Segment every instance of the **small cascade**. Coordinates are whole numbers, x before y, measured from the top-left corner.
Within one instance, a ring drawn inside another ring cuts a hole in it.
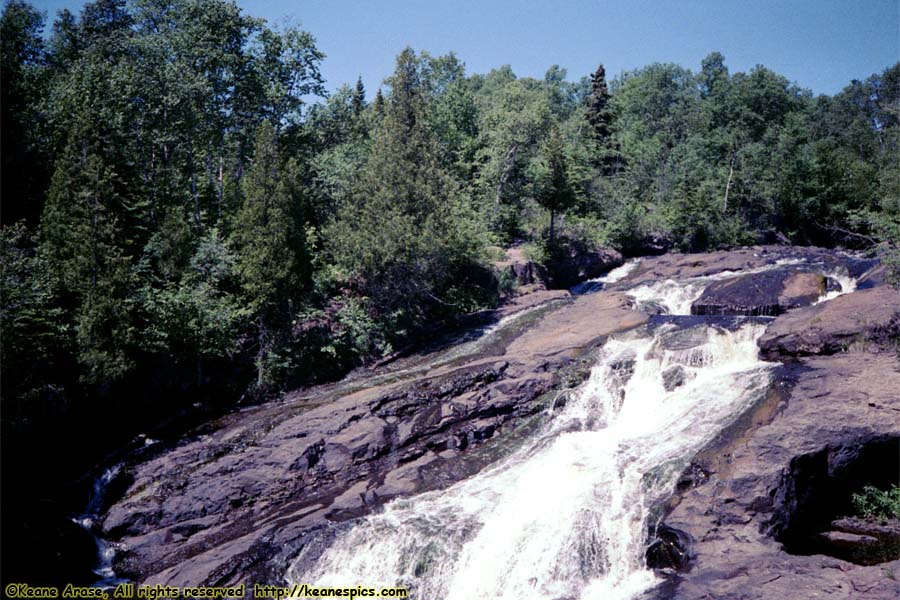
[[[99,526],[98,518],[103,507],[103,500],[108,487],[118,474],[122,465],[116,464],[103,472],[94,482],[88,504],[83,514],[71,519],[94,536],[98,546],[98,560],[94,573],[101,579],[93,585],[100,587],[111,587],[123,580],[118,579],[113,569],[112,564],[116,551],[115,545],[105,540],[96,533]]]
[[[602,290],[607,285],[620,281],[628,276],[639,266],[641,259],[636,258],[627,261],[620,266],[599,277],[587,280],[575,286],[571,290],[571,294],[576,295],[590,293]]]
[[[797,265],[805,262],[801,259],[792,258],[790,259],[780,259],[770,264],[755,268],[736,271],[725,270],[711,275],[689,278],[682,280],[667,279],[637,286],[627,292],[634,302],[637,309],[647,312],[674,315],[690,315],[692,305],[700,298],[707,287],[713,282],[751,274],[760,273],[786,266]]]
[[[828,301],[845,294],[855,291],[857,286],[857,279],[850,275],[846,267],[840,267],[823,274],[828,278],[838,283],[839,289],[835,289],[828,291],[818,298],[813,304],[817,304]]]
[[[756,342],[765,327],[749,321],[732,330],[705,324],[683,329],[671,323],[636,331],[605,343],[589,378],[563,407],[555,409],[543,431],[510,456],[478,474],[446,489],[392,501],[382,512],[360,519],[338,534],[321,556],[298,556],[286,575],[289,582],[335,587],[359,584],[408,587],[412,597],[458,599],[593,599],[630,598],[658,584],[658,578],[644,563],[647,523],[652,507],[670,495],[689,458],[765,392],[770,364],[758,361]]]

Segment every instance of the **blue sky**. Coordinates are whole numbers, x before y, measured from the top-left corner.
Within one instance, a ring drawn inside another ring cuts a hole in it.
[[[900,3],[896,0],[621,0],[616,2],[595,0],[451,0],[426,2],[413,0],[238,0],[238,4],[251,15],[264,17],[272,23],[294,23],[311,32],[326,55],[322,68],[329,90],[354,81],[360,74],[371,93],[392,70],[395,56],[407,45],[439,55],[453,50],[466,64],[468,73],[484,73],[497,66],[510,64],[517,75],[541,77],[550,65],[557,64],[567,69],[572,81],[592,72],[601,61],[607,68],[608,77],[655,62],[674,62],[697,71],[702,58],[714,49],[722,52],[731,71],[745,71],[760,63],[816,93],[837,93],[854,78],[862,79],[900,60]],[[51,18],[62,7],[78,12],[84,0],[31,0]]]

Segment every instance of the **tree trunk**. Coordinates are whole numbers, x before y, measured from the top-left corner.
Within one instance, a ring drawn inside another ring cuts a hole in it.
[[[554,241],[554,237],[555,219],[556,211],[552,209],[550,211],[550,229],[549,233],[550,241],[550,245],[552,248]]]
[[[723,213],[727,212],[728,206],[728,199],[730,188],[732,182],[736,157],[736,150],[732,150],[729,173],[728,179],[726,185],[723,204]]]
[[[508,180],[513,166],[514,166],[519,146],[518,144],[513,144],[508,151],[505,158],[504,157],[503,169],[497,185],[495,197],[495,202],[498,206],[501,201],[503,191]]]
[[[265,366],[266,344],[266,329],[262,318],[259,318],[257,322],[258,332],[258,344],[257,361],[257,388],[262,388],[264,382]]]

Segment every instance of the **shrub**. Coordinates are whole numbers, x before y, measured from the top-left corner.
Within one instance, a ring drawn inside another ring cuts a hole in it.
[[[882,490],[872,486],[865,486],[861,493],[852,495],[852,501],[855,512],[860,516],[868,518],[884,519],[891,518],[900,518],[900,486],[893,484],[889,490]]]

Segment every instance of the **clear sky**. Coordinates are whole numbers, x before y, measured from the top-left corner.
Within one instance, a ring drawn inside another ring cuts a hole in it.
[[[570,81],[591,73],[601,61],[606,66],[608,77],[655,62],[673,62],[697,71],[702,58],[713,50],[722,52],[731,71],[745,71],[760,63],[816,93],[837,93],[854,78],[862,79],[900,60],[900,2],[894,0],[477,0],[238,0],[238,4],[253,16],[260,16],[275,24],[287,22],[299,25],[316,36],[319,48],[328,55],[321,68],[331,91],[343,83],[354,83],[359,75],[371,93],[392,70],[395,56],[407,45],[439,55],[453,50],[466,64],[468,73],[482,73],[509,63],[517,75],[539,77],[554,63],[567,69]],[[31,0],[52,19],[59,8],[79,11],[85,0]]]

